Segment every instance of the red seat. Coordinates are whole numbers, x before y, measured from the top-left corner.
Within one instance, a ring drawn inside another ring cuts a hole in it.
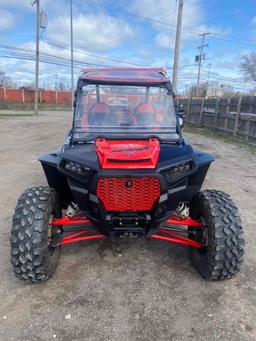
[[[135,114],[146,114],[155,113],[155,109],[154,108],[151,104],[147,103],[142,103],[138,105],[135,111]]]
[[[144,126],[145,125],[152,125],[153,122],[154,124],[155,118],[155,110],[153,106],[151,104],[147,103],[140,103],[135,110],[134,115],[137,124],[140,125]]]
[[[83,116],[81,120],[81,123],[82,127],[87,128],[91,125],[102,125],[105,118],[105,115],[111,114],[111,110],[109,106],[105,103],[96,103],[92,105],[90,109],[88,109],[88,112],[86,111]]]
[[[91,108],[89,112],[93,114],[101,113],[104,114],[109,114],[111,113],[111,109],[110,109],[109,105],[108,105],[105,103],[98,103],[94,104]]]

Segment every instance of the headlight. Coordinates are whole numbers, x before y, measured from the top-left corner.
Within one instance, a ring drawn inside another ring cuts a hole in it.
[[[190,160],[189,162],[184,162],[172,167],[166,171],[164,173],[166,177],[168,182],[172,182],[178,178],[184,176],[188,173],[193,169],[193,164]]]
[[[77,174],[81,176],[88,176],[89,174],[90,169],[78,163],[70,161],[65,161],[64,166],[65,169],[72,172]]]

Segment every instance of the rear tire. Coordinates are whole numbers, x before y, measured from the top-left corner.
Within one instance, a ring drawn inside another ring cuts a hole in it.
[[[235,274],[239,272],[243,261],[244,251],[244,240],[242,227],[239,213],[237,208],[229,195],[221,191],[211,190],[206,190],[198,193],[191,203],[190,212],[192,219],[203,219],[206,225],[206,247],[199,249],[190,246],[190,258],[194,266],[203,277],[208,280],[223,280],[232,278]]]
[[[57,194],[54,189],[46,187],[34,187],[25,191],[21,196],[18,201],[13,218],[13,224],[11,232],[11,260],[14,270],[15,275],[20,279],[27,282],[38,283],[46,281],[53,276],[58,263],[59,253],[60,247],[53,247],[49,246],[49,241],[51,230],[50,221],[52,217],[60,217],[61,212]]]

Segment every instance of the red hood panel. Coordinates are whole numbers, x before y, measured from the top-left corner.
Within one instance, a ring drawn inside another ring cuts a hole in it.
[[[101,138],[96,140],[96,149],[100,164],[105,169],[140,169],[155,168],[157,163],[160,149],[160,145],[159,140],[155,138],[151,138],[147,140],[108,140]]]

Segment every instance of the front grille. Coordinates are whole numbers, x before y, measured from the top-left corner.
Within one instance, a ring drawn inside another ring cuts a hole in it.
[[[151,177],[137,178],[125,177],[127,178],[102,178],[98,180],[97,190],[97,194],[98,198],[103,202],[104,208],[108,211],[146,211],[151,210],[153,205],[160,195],[160,184],[159,179]]]

